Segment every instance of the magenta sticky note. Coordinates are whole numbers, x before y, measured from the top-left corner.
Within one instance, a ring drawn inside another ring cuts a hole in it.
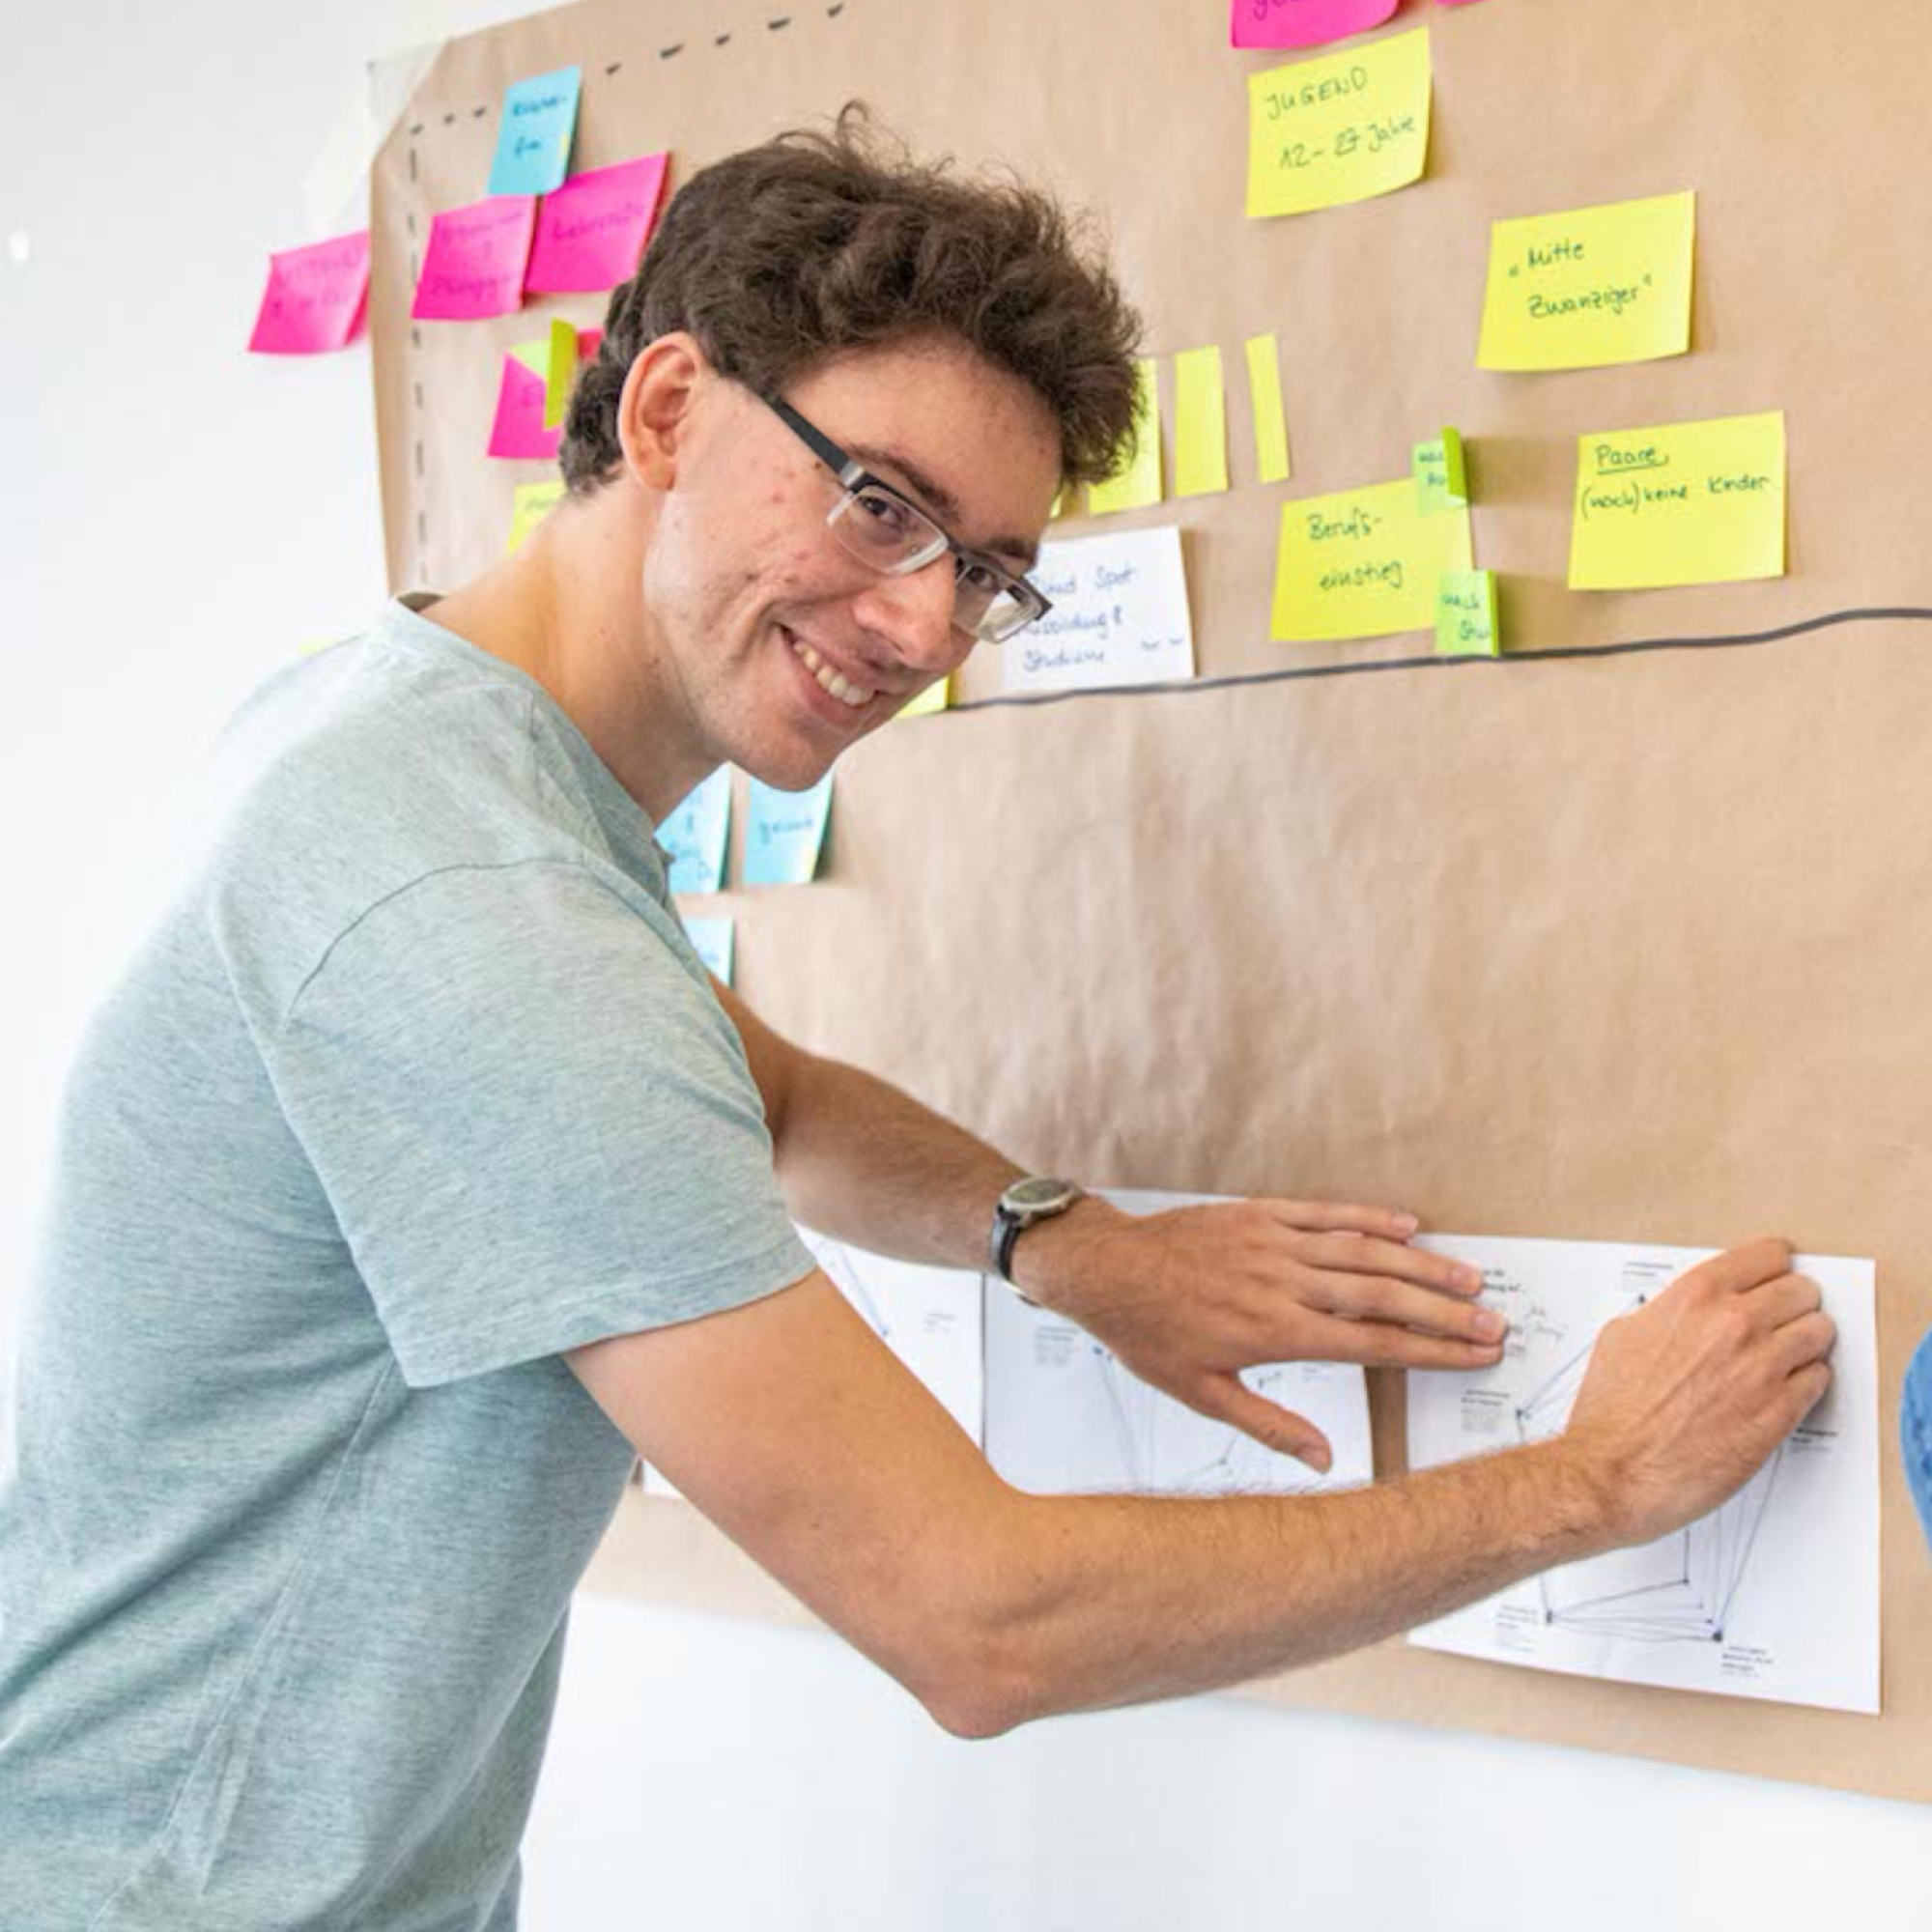
[[[526,285],[531,293],[601,292],[613,288],[633,275],[652,229],[664,185],[668,156],[658,154],[605,168],[579,173],[543,198]]]
[[[1233,0],[1231,42],[1236,47],[1291,48],[1315,46],[1352,35],[1387,21],[1396,11],[1398,0]]]
[[[428,247],[410,314],[416,319],[469,320],[514,312],[521,306],[536,210],[535,195],[495,197],[433,215]]]
[[[271,253],[268,281],[248,347],[251,353],[296,355],[327,353],[341,349],[354,337],[363,318],[370,274],[370,242],[367,230],[304,246]]]
[[[532,343],[504,355],[496,411],[487,450],[490,456],[511,459],[555,460],[559,451],[562,426],[544,428],[546,344]],[[578,331],[578,355],[580,370],[593,357],[604,332],[594,329]]]
[[[490,456],[516,459],[555,459],[560,446],[561,426],[546,429],[543,425],[546,384],[544,376],[529,367],[515,353],[504,355],[497,406],[487,452]]]

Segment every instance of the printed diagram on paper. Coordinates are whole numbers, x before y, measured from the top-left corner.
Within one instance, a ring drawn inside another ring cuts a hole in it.
[[[989,1282],[985,1321],[985,1445],[988,1458],[1006,1480],[1036,1493],[1134,1492],[1151,1493],[1294,1492],[1355,1486],[1373,1479],[1365,1378],[1359,1368],[1330,1364],[1284,1364],[1252,1368],[1244,1377],[1250,1387],[1311,1420],[1328,1436],[1334,1451],[1333,1469],[1325,1478],[1295,1459],[1272,1452],[1236,1429],[1203,1416],[1134,1378],[1106,1349],[1064,1317],[1024,1304],[996,1282]],[[1150,1212],[1212,1197],[1122,1191],[1107,1197],[1130,1212]]]
[[[1818,1283],[1838,1328],[1833,1390],[1742,1491],[1712,1514],[1654,1543],[1561,1567],[1416,1631],[1410,1640],[1423,1647],[1574,1674],[1876,1714],[1879,1708],[1878,1452],[1873,1264],[1869,1261],[1802,1256],[1795,1266]],[[1503,1361],[1492,1371],[1408,1376],[1408,1461],[1416,1469],[1561,1435],[1583,1380],[1599,1329],[1652,1298],[1709,1251],[1536,1240],[1431,1236],[1422,1245],[1484,1268],[1485,1299],[1512,1321]]]

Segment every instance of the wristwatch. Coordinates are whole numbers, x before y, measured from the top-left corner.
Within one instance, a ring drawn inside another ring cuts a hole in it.
[[[1070,1181],[1056,1178],[1030,1177],[1009,1185],[997,1203],[987,1244],[990,1269],[1010,1286],[1014,1286],[1010,1270],[1013,1249],[1020,1234],[1037,1222],[1059,1216],[1083,1198],[1083,1190]]]

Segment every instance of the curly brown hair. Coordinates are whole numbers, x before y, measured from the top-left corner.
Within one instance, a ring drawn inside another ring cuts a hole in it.
[[[648,342],[674,329],[691,332],[718,371],[770,397],[829,354],[945,332],[1034,387],[1060,424],[1063,476],[1071,483],[1109,477],[1131,448],[1136,399],[1134,359],[1141,323],[1085,231],[1044,193],[1009,176],[962,180],[948,159],[922,163],[852,102],[825,131],[795,129],[702,169],[674,196],[634,277],[611,294],[601,347],[575,385],[560,448],[561,474],[573,495],[588,495],[621,468],[617,409],[630,363]]]

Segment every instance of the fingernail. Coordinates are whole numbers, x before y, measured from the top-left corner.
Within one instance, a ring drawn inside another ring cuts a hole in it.
[[[1499,1312],[1489,1308],[1477,1311],[1474,1323],[1477,1332],[1483,1340],[1493,1343],[1501,1340],[1508,1331],[1508,1321]]]
[[[1483,1286],[1483,1276],[1481,1270],[1472,1266],[1464,1266],[1459,1270],[1459,1278],[1463,1286],[1471,1293],[1479,1293]]]
[[[1332,1452],[1326,1447],[1311,1447],[1300,1452],[1299,1459],[1319,1473],[1325,1474],[1332,1470]]]
[[[1405,1212],[1397,1214],[1395,1218],[1396,1224],[1403,1232],[1406,1236],[1412,1235],[1418,1231],[1420,1224],[1418,1218],[1412,1214]]]

